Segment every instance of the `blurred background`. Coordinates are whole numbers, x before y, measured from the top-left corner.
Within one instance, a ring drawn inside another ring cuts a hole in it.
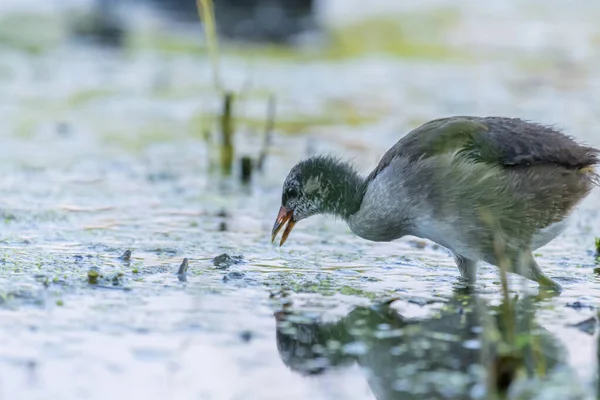
[[[317,216],[298,225],[283,249],[270,245],[270,231],[281,200],[281,185],[292,165],[311,154],[329,152],[353,161],[366,174],[403,134],[430,119],[453,115],[494,115],[520,117],[556,126],[596,148],[600,145],[600,2],[593,0],[507,0],[492,2],[469,0],[214,0],[215,38],[205,12],[201,21],[195,0],[0,0],[0,321],[0,399],[144,398],[149,399],[328,399],[487,398],[487,373],[500,376],[505,364],[486,363],[484,358],[495,352],[498,335],[488,334],[502,301],[496,268],[482,267],[478,297],[455,291],[457,271],[450,253],[429,242],[410,237],[394,243],[370,243],[353,236],[342,222]],[[595,191],[582,205],[569,231],[535,255],[546,272],[566,287],[560,298],[528,297],[532,288],[511,276],[511,296],[524,301],[523,325],[534,361],[507,363],[509,398],[596,399],[600,248],[599,192]],[[396,297],[393,311],[370,306]]]
[[[7,132],[37,133],[53,119],[106,138],[109,130],[124,131],[122,140],[136,141],[187,133],[201,137],[215,128],[208,127],[222,112],[225,91],[239,96],[232,118],[236,121],[236,131],[246,131],[233,139],[239,153],[260,145],[271,96],[277,113],[275,132],[282,134],[300,134],[316,146],[340,145],[346,140],[359,147],[375,147],[375,154],[364,157],[369,167],[400,133],[434,117],[453,114],[475,114],[520,116],[561,126],[577,132],[593,130],[600,115],[595,106],[598,85],[594,67],[598,60],[597,5],[591,1],[579,0],[576,7],[565,7],[561,2],[513,1],[483,5],[475,1],[450,2],[441,0],[410,2],[375,0],[366,5],[359,1],[329,0],[251,1],[221,0],[214,3],[218,48],[213,53],[194,0],[71,0],[37,3],[27,0],[4,0],[1,5],[0,44],[2,48],[2,109]],[[128,118],[131,112],[141,113],[145,118]],[[110,111],[114,121],[107,121],[101,116]],[[14,118],[14,107],[22,111]]]

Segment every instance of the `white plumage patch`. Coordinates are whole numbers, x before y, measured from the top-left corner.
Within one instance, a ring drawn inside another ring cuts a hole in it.
[[[321,183],[320,176],[313,176],[308,179],[304,184],[304,191],[308,194],[318,191],[321,187]]]

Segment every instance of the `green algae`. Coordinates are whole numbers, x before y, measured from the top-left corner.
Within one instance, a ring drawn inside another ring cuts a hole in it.
[[[301,294],[316,294],[321,296],[330,297],[338,294],[371,300],[385,298],[389,298],[392,293],[391,291],[372,291],[362,288],[360,284],[349,285],[340,280],[334,275],[327,275],[307,276],[307,274],[287,273],[277,273],[270,276],[267,282],[267,286],[292,293]]]
[[[66,103],[66,108],[71,108],[80,106],[85,105],[96,100],[105,100],[115,95],[119,95],[119,92],[113,89],[103,88],[95,88],[91,89],[81,90],[72,94],[67,98]]]
[[[382,295],[364,290],[351,286],[345,285],[338,289],[337,288],[337,293],[344,295],[361,297],[373,300],[377,299],[377,298]]]
[[[468,53],[454,48],[443,42],[444,36],[461,21],[459,15],[454,9],[440,9],[434,13],[406,13],[393,17],[383,17],[367,18],[343,27],[335,28],[331,31],[331,41],[325,58],[342,59],[362,56],[373,53],[406,58],[413,58],[434,60],[465,59]]]
[[[411,59],[467,61],[472,59],[472,54],[465,49],[453,48],[445,39],[446,35],[460,23],[460,13],[454,8],[441,8],[432,13],[406,12],[393,17],[381,16],[370,17],[343,25],[334,25],[325,29],[324,43],[317,48],[306,48],[299,46],[268,44],[255,45],[247,43],[241,44],[233,42],[225,43],[219,47],[219,53],[225,57],[237,57],[245,59],[255,59],[303,62],[324,61],[340,61],[357,58],[372,54]],[[163,32],[152,31],[132,35],[132,39],[128,40],[128,49],[133,52],[153,50],[172,55],[185,54],[214,57],[214,46],[196,40],[192,37],[172,32]]]
[[[369,125],[379,120],[381,113],[376,111],[365,111],[348,103],[335,100],[328,100],[323,107],[322,114],[312,115],[289,115],[277,117],[273,124],[273,130],[278,133],[289,135],[297,135],[309,133],[314,129],[332,127],[351,127],[356,128]],[[190,134],[199,138],[206,139],[207,134],[213,125],[212,121],[216,121],[220,115],[205,113],[197,113],[190,119],[187,129]],[[238,129],[246,131],[250,135],[256,135],[263,134],[265,127],[266,119],[261,117],[252,117],[241,114],[235,114],[230,117],[232,122]]]
[[[123,130],[123,131],[106,130],[101,137],[103,143],[114,146],[118,146],[132,152],[137,153],[141,152],[149,146],[157,144],[172,141],[173,137],[179,135],[173,130],[168,130],[168,127],[163,128],[157,124],[153,124],[140,128],[140,134],[134,134],[130,131]]]

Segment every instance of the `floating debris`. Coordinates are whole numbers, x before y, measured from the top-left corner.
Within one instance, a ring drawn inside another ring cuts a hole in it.
[[[132,251],[128,249],[119,257],[119,260],[126,262],[130,262],[131,257],[132,253]]]
[[[188,259],[189,258],[184,258],[184,259],[178,270],[177,275],[178,279],[182,282],[186,282],[187,280]]]
[[[111,277],[110,278],[110,282],[111,282],[113,286],[122,286],[123,284],[123,280],[124,274],[121,272],[117,272]]]
[[[575,328],[582,332],[586,333],[590,335],[594,335],[596,331],[597,324],[598,320],[594,317],[590,318],[585,320],[581,322],[575,324],[571,324],[567,325],[567,326]]]
[[[594,308],[592,305],[583,303],[584,302],[579,301],[575,301],[575,302],[566,304],[566,307],[572,308],[576,310],[587,309],[585,308],[593,310]]]
[[[99,277],[101,276],[97,267],[91,267],[88,271],[87,278],[88,276],[88,283],[92,285],[97,285]]]
[[[224,253],[212,259],[212,261],[214,266],[218,269],[226,269],[233,265],[239,264],[244,261],[243,257],[240,255],[235,256],[231,256],[225,253]]]
[[[251,157],[247,156],[243,156],[241,160],[241,174],[240,179],[243,184],[247,184],[251,182],[253,170],[253,163]]]
[[[248,330],[243,330],[245,331],[240,332],[240,338],[243,342],[247,343],[251,341],[253,337],[253,333],[252,332]]]
[[[230,280],[236,280],[244,278],[245,274],[242,272],[237,271],[233,271],[228,273],[222,278],[223,282],[227,282]]]

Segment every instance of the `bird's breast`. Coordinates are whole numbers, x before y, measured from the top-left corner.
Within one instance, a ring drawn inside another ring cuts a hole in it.
[[[470,242],[463,234],[473,227],[463,226],[460,220],[444,220],[436,219],[429,215],[423,215],[415,223],[414,235],[424,239],[430,240],[446,248],[456,255],[460,255],[466,258],[473,259],[478,259],[482,258],[482,254],[477,243]]]
[[[415,211],[411,207],[411,202],[398,176],[392,176],[387,169],[381,173],[376,179],[369,184],[358,211],[347,219],[347,223],[352,231],[361,238],[373,241],[391,241],[407,235],[411,234],[411,222]]]

